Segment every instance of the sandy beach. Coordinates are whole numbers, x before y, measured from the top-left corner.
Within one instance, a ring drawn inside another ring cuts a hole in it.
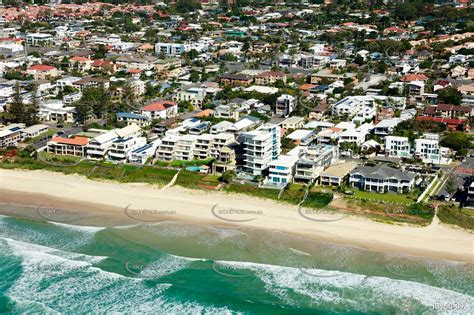
[[[166,220],[225,226],[246,226],[267,229],[272,229],[321,241],[351,245],[374,251],[403,253],[420,256],[469,262],[474,262],[474,235],[468,232],[441,224],[436,220],[428,227],[419,227],[387,224],[375,222],[364,218],[321,213],[317,211],[299,210],[298,207],[243,195],[184,189],[176,186],[164,189],[145,184],[123,184],[89,180],[82,176],[40,171],[0,170],[0,213],[2,214],[74,224],[103,226],[107,225],[151,223]],[[18,208],[25,209],[22,205],[28,205],[27,210],[16,210],[7,205],[18,204]]]

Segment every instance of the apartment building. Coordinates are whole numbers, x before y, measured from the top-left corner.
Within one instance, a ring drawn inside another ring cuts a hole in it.
[[[421,159],[424,163],[428,163],[445,165],[451,163],[450,153],[450,149],[439,145],[439,134],[433,134],[425,133],[421,139],[415,139],[415,157]]]
[[[395,108],[404,109],[406,105],[406,98],[402,97],[397,97],[373,95],[366,95],[362,96],[348,96],[340,100],[332,106],[332,114],[335,116],[342,116],[346,115],[351,117],[356,116],[357,115],[356,119],[360,121],[373,118],[375,115],[374,108],[376,111],[377,105],[382,105],[389,106]],[[360,113],[360,115],[356,114]]]
[[[339,157],[339,151],[337,146],[326,144],[318,144],[318,145],[309,147],[304,150],[300,156],[296,165],[296,170],[294,178],[295,181],[303,182],[309,184],[315,182],[320,176],[324,169],[337,161]]]
[[[55,137],[48,141],[46,150],[47,152],[59,155],[71,155],[81,157],[86,157],[86,148],[90,140],[86,137],[75,136],[77,137],[71,138],[59,137]]]
[[[186,161],[189,160],[193,160],[194,156],[194,151],[198,136],[192,135],[184,135],[180,137],[179,137],[176,143],[174,153],[174,159],[177,160],[182,160]]]
[[[273,160],[277,159],[280,153],[280,127],[273,124],[265,124],[253,131],[242,133],[241,137],[244,147],[244,164],[243,168],[244,172],[248,173],[255,176],[260,175],[266,172],[269,166],[268,164]]]
[[[295,171],[295,167],[298,160],[298,156],[288,155],[283,155],[278,157],[278,159],[274,160],[269,163],[269,174],[264,184],[264,185],[268,186],[285,187],[287,184],[292,182]]]
[[[296,101],[295,97],[292,96],[287,94],[284,94],[277,98],[276,103],[276,115],[278,115],[282,117],[288,117],[290,113],[292,113],[296,105]]]
[[[406,158],[411,157],[411,146],[409,141],[407,137],[391,136],[386,136],[385,139],[385,154],[391,157]]]
[[[115,162],[122,163],[127,161],[127,159],[131,152],[137,149],[146,145],[147,141],[145,137],[127,137],[125,138],[120,138],[115,140],[111,145],[107,153],[108,160]]]
[[[179,136],[173,135],[166,135],[158,146],[156,152],[155,156],[156,154],[157,159],[164,161],[172,161],[174,158],[175,147],[179,138]]]
[[[412,190],[414,186],[416,176],[413,172],[402,171],[398,169],[391,168],[385,165],[380,166],[360,166],[350,172],[349,185],[352,187],[374,192],[383,193],[391,192],[394,193],[406,193]]]
[[[201,134],[203,135],[199,135],[196,139],[196,142],[194,148],[194,159],[204,160],[208,158],[210,155],[211,148],[212,144],[211,143],[215,136],[216,135],[206,134]]]
[[[116,140],[121,139],[133,137],[138,137],[141,133],[141,129],[137,124],[133,124],[120,129],[115,129],[102,134],[90,140],[87,146],[87,159],[100,160],[105,159],[109,150],[112,145]]]

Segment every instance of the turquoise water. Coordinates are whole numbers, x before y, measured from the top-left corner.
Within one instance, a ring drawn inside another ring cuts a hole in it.
[[[276,232],[243,228],[235,229],[176,223],[171,222],[110,228],[85,227],[0,216],[0,313],[102,313],[109,312],[171,314],[442,314],[470,314],[474,308],[474,278],[472,265],[450,261],[430,260],[396,254],[390,255],[365,251],[358,248],[314,242]]]
[[[197,166],[190,166],[185,168],[187,169],[185,170],[192,171],[200,171],[201,169],[201,167]]]

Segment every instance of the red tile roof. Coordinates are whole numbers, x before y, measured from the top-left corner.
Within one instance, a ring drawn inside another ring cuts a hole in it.
[[[440,123],[445,123],[451,125],[462,125],[466,123],[466,120],[461,119],[449,118],[432,117],[428,116],[419,116],[415,119],[418,121],[430,121]]]
[[[400,80],[404,82],[419,81],[423,81],[428,80],[428,77],[426,75],[422,74],[410,74],[403,76]]]
[[[172,101],[164,100],[165,101],[160,101],[152,103],[147,105],[142,108],[143,111],[162,111],[169,107],[177,105],[176,104],[176,103]]]
[[[84,146],[88,144],[89,142],[89,138],[85,137],[77,136],[74,138],[69,138],[59,137],[55,137],[50,140],[52,142],[57,142],[57,143],[73,145]]]
[[[56,69],[55,67],[47,65],[33,65],[35,66],[31,66],[28,70],[39,71],[48,71]]]

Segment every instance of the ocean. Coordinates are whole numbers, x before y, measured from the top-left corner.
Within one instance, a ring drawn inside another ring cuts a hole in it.
[[[101,228],[0,216],[0,313],[14,314],[103,313],[205,314],[468,314],[474,311],[474,268],[472,264],[429,259],[405,255],[370,252],[359,248],[312,241],[274,231],[265,231],[247,228],[226,228],[170,222]]]

